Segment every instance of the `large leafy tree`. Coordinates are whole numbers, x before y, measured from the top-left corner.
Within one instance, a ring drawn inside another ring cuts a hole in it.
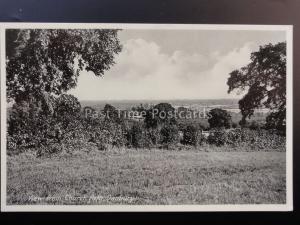
[[[6,31],[6,71],[7,93],[8,101],[13,100],[14,104],[9,115],[8,124],[8,133],[18,145],[33,145],[40,144],[56,137],[59,141],[73,133],[81,126],[80,113],[80,104],[74,96],[65,93],[76,86],[78,77],[81,70],[91,71],[97,76],[102,76],[114,63],[114,58],[121,50],[121,46],[117,36],[117,30],[101,29],[103,30],[53,29],[10,29]]]
[[[286,42],[280,42],[280,43],[261,46],[257,52],[253,52],[250,57],[251,61],[247,66],[243,67],[239,70],[235,70],[231,72],[227,83],[229,87],[228,93],[236,89],[247,92],[239,102],[239,106],[243,117],[240,123],[244,124],[247,118],[249,118],[253,115],[255,108],[265,107],[270,109],[270,113],[266,120],[267,121],[266,126],[270,128],[275,128],[281,130],[285,130],[286,106]]]
[[[96,30],[76,29],[8,29],[6,33],[7,87],[7,96],[10,101],[12,99],[17,102],[33,97],[37,99],[44,98],[46,93],[51,94],[59,95],[67,91],[76,86],[79,73],[81,70],[92,71],[97,76],[102,76],[114,63],[114,56],[122,50],[117,35],[118,30],[100,29]]]

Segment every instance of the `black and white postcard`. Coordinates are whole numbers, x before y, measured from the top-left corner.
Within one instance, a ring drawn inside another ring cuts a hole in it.
[[[262,25],[105,24],[8,23],[1,23],[0,27],[1,43],[1,210],[6,211],[289,211],[293,210],[292,169],[292,26]]]

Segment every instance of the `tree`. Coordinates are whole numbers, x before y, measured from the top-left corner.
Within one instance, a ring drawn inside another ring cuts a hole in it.
[[[209,115],[210,113],[210,119],[209,117],[208,121],[210,125],[210,128],[219,128],[223,127],[227,129],[231,127],[231,123],[232,123],[231,119],[231,115],[225,110],[217,108],[210,110]]]
[[[7,95],[8,101],[13,101],[14,103],[8,122],[8,134],[15,137],[18,143],[31,143],[33,142],[40,143],[44,140],[56,138],[59,141],[70,134],[74,134],[74,132],[81,125],[80,112],[80,104],[74,96],[65,94],[65,92],[76,86],[80,71],[84,70],[93,72],[97,76],[102,76],[114,63],[114,56],[122,50],[117,35],[118,30],[112,30],[104,29],[100,30],[56,29],[8,29],[6,32],[6,73]],[[56,134],[48,134],[52,132]]]
[[[183,131],[183,141],[182,139],[183,144],[196,146],[200,143],[201,139],[201,129],[195,125],[194,124],[190,124],[185,127]]]
[[[17,102],[33,96],[36,99],[42,99],[45,93],[59,95],[67,91],[76,86],[79,73],[81,70],[91,71],[97,76],[102,76],[105,70],[108,70],[114,63],[114,56],[121,51],[121,46],[117,37],[117,30],[100,29],[96,30],[62,29],[26,29],[18,30],[9,28],[6,32],[7,88],[7,96],[10,101],[12,99]]]
[[[175,114],[175,110],[170,103],[160,103],[156,105],[151,109],[149,109],[146,113],[145,119],[144,121],[146,125],[147,128],[156,128],[160,125],[165,124],[176,124]]]
[[[239,107],[241,110],[242,116],[241,124],[245,124],[247,118],[249,118],[253,115],[255,108],[265,107],[270,109],[270,113],[266,120],[268,128],[275,128],[281,130],[285,130],[286,116],[286,42],[281,42],[274,45],[272,44],[261,46],[257,52],[253,52],[250,57],[251,61],[247,66],[243,67],[239,70],[235,70],[231,72],[227,83],[229,87],[228,92],[229,93],[236,89],[243,91],[247,90],[247,92],[239,102]]]

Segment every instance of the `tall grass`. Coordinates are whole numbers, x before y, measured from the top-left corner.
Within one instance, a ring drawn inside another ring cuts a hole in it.
[[[7,201],[8,205],[19,204],[270,204],[278,204],[285,203],[286,192],[285,179],[285,152],[226,152],[226,147],[216,147],[220,152],[205,152],[205,148],[201,148],[187,151],[169,151],[154,149],[150,150],[142,149],[110,149],[106,151],[91,150],[88,154],[81,150],[70,154],[51,155],[47,157],[36,158],[34,154],[26,153],[8,157],[7,172]],[[92,196],[101,197],[96,201],[87,201]]]

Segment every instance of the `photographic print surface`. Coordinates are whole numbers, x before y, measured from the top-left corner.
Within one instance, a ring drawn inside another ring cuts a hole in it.
[[[292,26],[207,25],[88,24],[1,24],[1,200],[2,210],[15,211],[158,211],[226,211],[292,210],[292,62]]]

